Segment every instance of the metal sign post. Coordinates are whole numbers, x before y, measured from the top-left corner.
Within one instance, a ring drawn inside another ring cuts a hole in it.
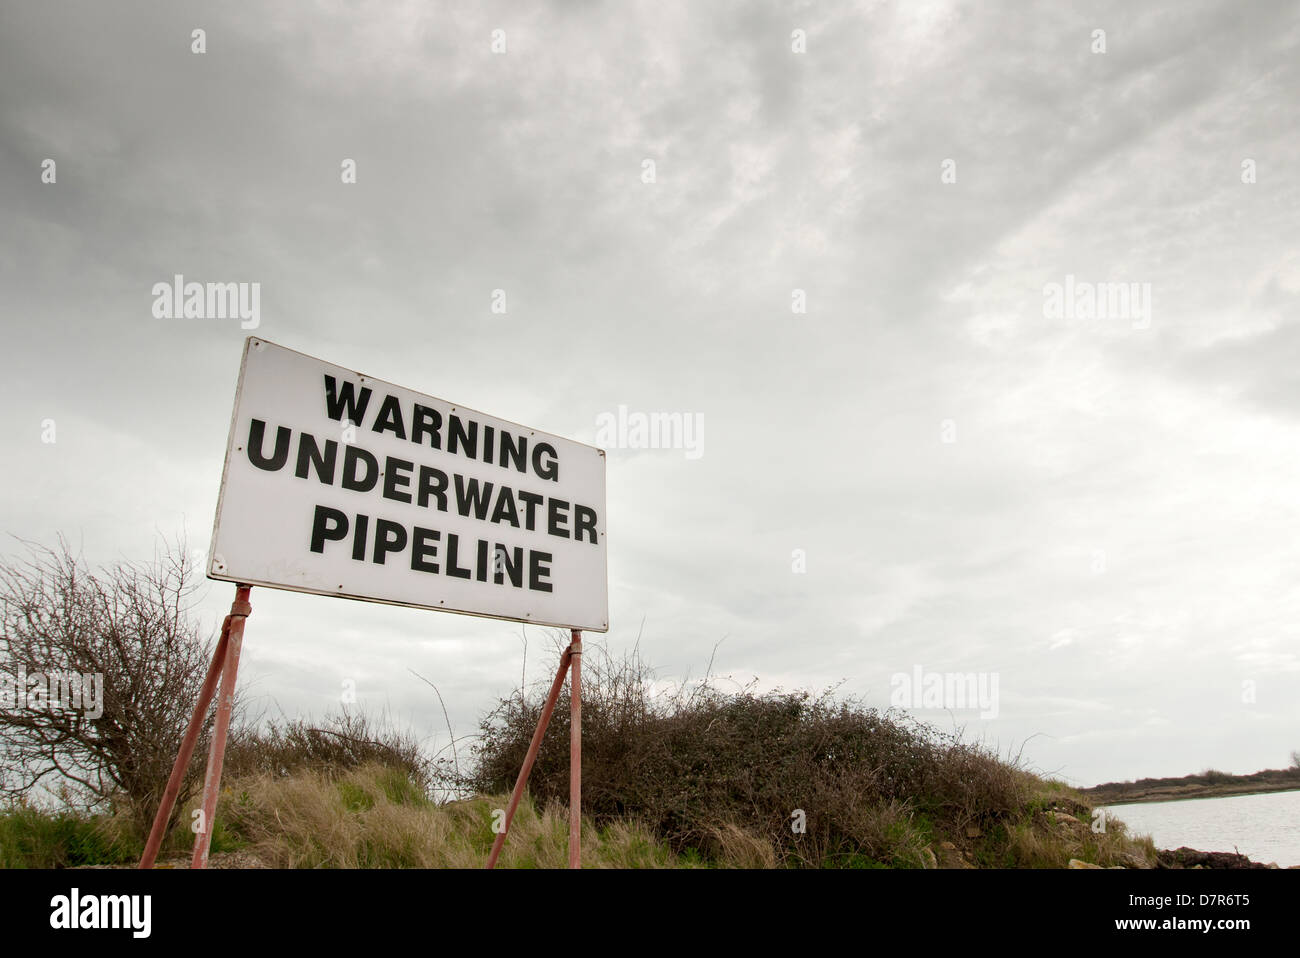
[[[581,706],[580,691],[581,631],[574,628],[571,632],[571,643],[562,654],[558,670],[549,692],[510,799],[502,831],[496,837],[486,865],[486,869],[494,869],[506,839],[512,821],[538,753],[540,745],[562,688],[564,677],[571,670],[570,802],[569,868],[580,868],[581,786]]]
[[[192,756],[219,677],[222,682],[216,721],[206,769],[200,830],[196,836],[191,868],[206,869],[232,706],[245,620],[252,610],[249,601],[251,586],[240,584],[229,615],[225,618],[217,645],[190,722],[180,748],[150,833],[139,867],[146,870],[153,867],[186,770]]]
[[[570,676],[571,698],[570,771],[570,812],[569,869],[580,869],[581,795],[581,681],[580,677],[582,652],[581,631],[572,629],[570,651],[571,671]]]

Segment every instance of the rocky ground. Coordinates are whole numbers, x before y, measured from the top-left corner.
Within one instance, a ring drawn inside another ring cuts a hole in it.
[[[1157,863],[1153,867],[1144,863],[1133,867],[1165,869],[1278,869],[1282,868],[1276,862],[1266,863],[1256,862],[1241,854],[1224,852],[1208,852],[1192,849],[1184,846],[1174,850],[1157,850]],[[1072,869],[1098,869],[1104,867],[1077,859],[1071,859],[1068,867]],[[1300,870],[1300,864],[1288,868]],[[1111,866],[1119,869],[1125,866]]]
[[[1200,851],[1183,846],[1175,850],[1159,850],[1158,855],[1159,868],[1250,869],[1276,869],[1280,867],[1277,863],[1263,863],[1252,861],[1248,857],[1236,853]],[[1300,866],[1289,866],[1294,869]]]

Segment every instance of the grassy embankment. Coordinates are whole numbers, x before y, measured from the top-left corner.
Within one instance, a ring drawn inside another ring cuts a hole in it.
[[[338,774],[303,770],[281,778],[265,775],[232,781],[223,791],[212,848],[214,855],[240,850],[266,866],[284,868],[481,868],[493,841],[493,813],[507,804],[505,795],[434,804],[398,768],[370,764]],[[1154,854],[1149,842],[1130,839],[1112,821],[1106,835],[1092,834],[1087,809],[1063,786],[1045,782],[1039,796],[984,836],[958,836],[944,848],[929,817],[897,807],[864,809],[863,850],[821,862],[822,867],[1064,867],[1071,857],[1106,865],[1149,866]],[[138,861],[142,845],[125,816],[89,816],[24,807],[0,813],[0,868],[52,868],[110,864],[129,865]],[[771,868],[779,865],[774,842],[732,823],[720,823],[700,845],[676,849],[635,819],[600,825],[585,816],[583,828],[584,867],[627,868],[726,867]],[[515,819],[499,867],[560,868],[567,866],[567,810],[555,802],[540,810],[526,798]],[[180,828],[171,837],[161,859],[188,857],[190,833]],[[1076,813],[1047,811],[1053,807],[1076,807]],[[814,864],[791,859],[791,866]]]
[[[654,695],[648,672],[636,659],[612,664],[590,649],[584,663],[584,865],[591,867],[911,868],[1064,867],[1074,858],[1103,866],[1152,867],[1156,853],[1149,839],[1134,838],[1114,819],[1095,829],[1092,804],[1071,787],[1033,774],[1015,762],[900,715],[808,693],[723,692],[709,685]],[[231,743],[213,843],[214,855],[236,850],[270,867],[481,867],[493,842],[493,812],[504,807],[539,712],[539,692],[503,698],[481,724],[476,745],[458,761],[427,760],[409,739],[351,723],[320,731],[302,723],[238,735]],[[0,814],[0,867],[48,867],[133,862],[143,845],[125,810],[95,817],[17,807]],[[553,718],[500,863],[503,867],[564,867],[567,862],[568,712],[562,708]],[[163,857],[184,856],[192,837],[182,824],[170,835]],[[451,789],[465,798],[437,803],[429,797]]]

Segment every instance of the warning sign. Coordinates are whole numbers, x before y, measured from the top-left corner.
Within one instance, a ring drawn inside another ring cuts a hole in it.
[[[408,390],[252,337],[246,340],[207,572],[214,579],[594,631],[608,630],[604,451]]]

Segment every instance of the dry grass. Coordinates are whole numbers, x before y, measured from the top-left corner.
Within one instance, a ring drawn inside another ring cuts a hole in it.
[[[230,840],[240,842],[268,866],[285,868],[480,868],[485,864],[494,838],[493,812],[506,806],[506,796],[485,796],[438,805],[424,798],[397,769],[371,764],[334,776],[318,771],[302,771],[286,778],[263,774],[233,782],[224,792],[218,813]],[[565,868],[568,862],[568,811],[554,802],[540,811],[526,798],[515,816],[498,868]],[[627,821],[602,829],[583,821],[583,861],[585,867],[622,868],[678,867],[681,863],[645,829]]]

